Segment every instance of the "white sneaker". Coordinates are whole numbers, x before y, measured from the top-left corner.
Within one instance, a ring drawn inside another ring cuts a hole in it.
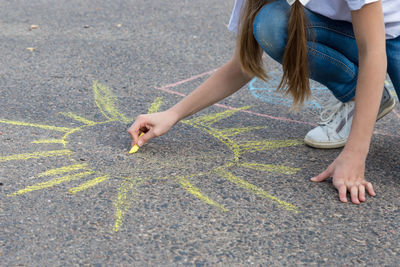
[[[342,103],[334,97],[332,97],[327,104],[326,108],[320,115],[320,120],[319,125],[307,133],[304,139],[305,143],[311,147],[320,148],[338,148],[344,146],[348,138],[350,132],[354,111],[354,107],[355,101],[351,101],[346,103]]]
[[[304,140],[307,145],[317,148],[338,148],[343,146],[346,144],[351,128],[352,121],[354,113],[354,101],[343,103],[338,100],[333,96],[329,101],[324,111],[320,115],[321,120],[318,126],[307,133]],[[377,119],[378,120],[390,112],[395,107],[395,101],[386,87],[384,88]]]

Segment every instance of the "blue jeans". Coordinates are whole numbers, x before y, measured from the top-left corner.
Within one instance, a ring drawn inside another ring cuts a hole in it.
[[[342,102],[346,102],[354,98],[358,73],[358,50],[352,26],[349,22],[333,20],[305,9],[305,12],[308,19],[308,28],[309,32],[308,41],[308,56],[309,62],[310,78],[324,85]],[[254,21],[254,36],[261,48],[271,57],[281,64],[287,39],[287,25],[289,16],[290,8],[286,0],[277,0],[263,7],[257,15]],[[386,40],[387,70],[398,97],[400,97],[400,35],[398,38]]]

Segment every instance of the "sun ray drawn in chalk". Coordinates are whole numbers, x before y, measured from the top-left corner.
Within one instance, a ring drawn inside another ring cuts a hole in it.
[[[248,141],[240,142],[231,138],[252,128],[239,128],[219,129],[212,126],[221,119],[225,119],[233,115],[237,112],[244,109],[248,109],[250,107],[243,107],[236,110],[229,110],[219,113],[210,114],[182,122],[189,125],[195,128],[198,128],[206,132],[226,145],[233,152],[233,158],[224,165],[216,168],[212,171],[223,178],[253,193],[273,201],[285,209],[297,212],[297,208],[293,205],[277,198],[269,194],[262,189],[249,183],[242,179],[233,175],[227,170],[235,166],[251,169],[255,169],[259,171],[280,173],[285,174],[293,174],[299,171],[299,169],[280,165],[276,165],[256,163],[241,162],[241,156],[246,153],[250,153],[260,151],[265,151],[274,149],[294,146],[302,144],[302,141],[296,140],[276,140]]]
[[[242,134],[267,128],[267,126],[259,126],[228,128],[219,128],[215,126],[219,121],[230,118],[240,111],[249,109],[249,106],[200,116],[185,120],[180,123],[191,127],[211,136],[226,146],[231,155],[221,164],[208,168],[199,169],[194,171],[189,168],[182,168],[180,162],[169,161],[154,163],[160,165],[183,170],[186,174],[173,176],[157,177],[145,177],[141,174],[131,175],[113,174],[94,168],[92,161],[82,163],[73,156],[77,153],[73,147],[72,137],[79,133],[90,131],[94,127],[102,127],[106,125],[116,123],[125,125],[133,121],[119,111],[116,98],[108,87],[98,82],[93,82],[93,88],[94,102],[104,118],[102,121],[96,121],[72,112],[60,112],[61,116],[79,122],[79,126],[72,128],[0,119],[0,123],[24,127],[36,127],[59,134],[59,138],[39,139],[32,142],[34,144],[59,144],[61,149],[0,156],[0,163],[12,161],[29,160],[58,157],[65,158],[67,162],[65,166],[49,169],[34,176],[41,181],[9,194],[9,197],[30,193],[41,190],[50,189],[61,184],[75,182],[66,192],[74,195],[92,189],[108,181],[119,184],[114,202],[114,214],[112,231],[116,232],[121,229],[126,214],[140,192],[139,186],[149,181],[171,180],[180,186],[181,190],[201,201],[224,212],[229,212],[226,207],[205,194],[194,182],[196,178],[205,175],[211,176],[215,175],[230,182],[238,187],[263,198],[283,209],[293,212],[298,212],[298,208],[292,204],[278,198],[270,194],[263,189],[233,174],[231,168],[241,168],[254,170],[267,173],[277,173],[291,176],[301,169],[283,165],[265,164],[258,162],[248,162],[243,159],[243,154],[261,152],[300,145],[303,141],[295,140],[261,140],[255,141],[243,140]],[[194,163],[199,162],[214,161],[217,157],[197,155],[193,157],[187,156],[182,161]],[[163,103],[162,97],[157,97],[148,109],[148,113],[154,113],[159,111]],[[129,159],[133,162],[138,159],[138,155],[132,155]],[[145,162],[151,162],[148,158]]]
[[[132,121],[119,112],[116,106],[116,99],[112,94],[108,87],[94,81],[93,90],[95,102],[100,111],[107,120],[98,122],[88,119],[71,112],[66,113],[62,112],[60,114],[83,124],[75,128],[61,127],[49,125],[6,120],[2,119],[0,123],[21,126],[35,127],[47,130],[65,133],[60,139],[42,139],[33,141],[34,144],[44,144],[49,143],[62,144],[64,148],[68,145],[70,136],[75,133],[83,130],[88,127],[116,121],[126,123]],[[78,171],[82,172],[54,178],[45,182],[41,182],[9,194],[9,196],[16,196],[30,192],[53,187],[60,184],[78,180],[90,175],[96,174],[96,171],[90,169],[87,164],[73,164],[68,166],[48,170],[37,175],[38,178],[46,176],[55,176]],[[77,163],[70,157],[74,152],[68,149],[60,149],[60,150],[26,153],[4,156],[0,157],[0,162],[15,160],[25,160],[52,157],[59,157],[66,156],[68,160]],[[70,189],[68,192],[74,194],[81,191],[86,190],[110,179],[109,175],[99,174],[99,176],[85,182],[79,186]]]

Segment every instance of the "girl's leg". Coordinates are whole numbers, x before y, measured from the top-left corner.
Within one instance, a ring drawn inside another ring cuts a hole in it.
[[[358,72],[358,50],[351,23],[342,21],[336,21],[304,9],[308,20],[308,54],[310,78],[324,85],[342,102],[348,102],[344,104],[337,102],[333,107],[332,114],[325,119],[321,125],[310,131],[305,138],[305,142],[311,146],[321,148],[334,148],[344,146],[347,140],[350,131],[354,106],[354,101],[349,102],[354,98]],[[254,35],[261,48],[274,59],[281,63],[287,40],[287,29],[290,7],[285,0],[279,0],[271,3],[262,8],[256,17],[254,23]],[[380,118],[387,114],[394,106],[394,100],[385,88],[378,116]],[[397,77],[397,87],[400,91],[400,74],[398,68],[391,75]],[[400,52],[397,52],[397,59],[392,60],[399,63]],[[394,45],[400,46],[400,42],[393,42]],[[400,51],[398,48],[393,50]]]
[[[386,41],[387,61],[388,62],[387,71],[389,75],[397,94],[398,98],[400,98],[400,36],[394,39],[390,39]]]
[[[339,21],[334,21],[305,9],[308,18],[309,40],[308,44],[310,72],[310,78],[326,86],[341,102],[346,102],[354,98],[357,79],[358,67],[357,68],[358,56],[357,46],[354,36],[351,23]],[[254,22],[254,36],[261,47],[267,54],[280,63],[282,63],[283,54],[287,39],[287,27],[290,7],[285,0],[279,0],[267,5],[259,12]]]

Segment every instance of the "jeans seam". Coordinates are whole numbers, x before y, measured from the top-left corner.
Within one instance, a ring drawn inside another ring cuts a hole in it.
[[[307,48],[316,54],[321,54],[319,55],[325,58],[329,61],[338,66],[342,66],[342,68],[344,71],[353,76],[356,76],[356,74],[344,63],[332,57],[313,48],[309,46]],[[349,92],[342,96],[336,96],[340,99],[339,100],[343,101],[345,99],[350,95],[354,93],[355,88],[349,91]],[[345,68],[343,68],[344,65]]]
[[[353,39],[356,37],[353,36],[348,34],[335,29],[324,26],[316,25],[309,25],[309,28],[321,28],[327,30],[332,31],[339,34],[343,35],[347,37],[349,37]]]
[[[329,60],[332,63],[336,64],[338,66],[342,66],[342,68],[345,71],[349,74],[353,76],[357,75],[344,63],[343,62],[336,59],[330,56],[315,49],[309,46],[308,47],[312,52],[317,53]],[[343,68],[344,65],[345,68]]]
[[[348,98],[349,95],[353,94],[356,88],[355,87],[346,94],[340,97],[340,101],[341,100]]]

